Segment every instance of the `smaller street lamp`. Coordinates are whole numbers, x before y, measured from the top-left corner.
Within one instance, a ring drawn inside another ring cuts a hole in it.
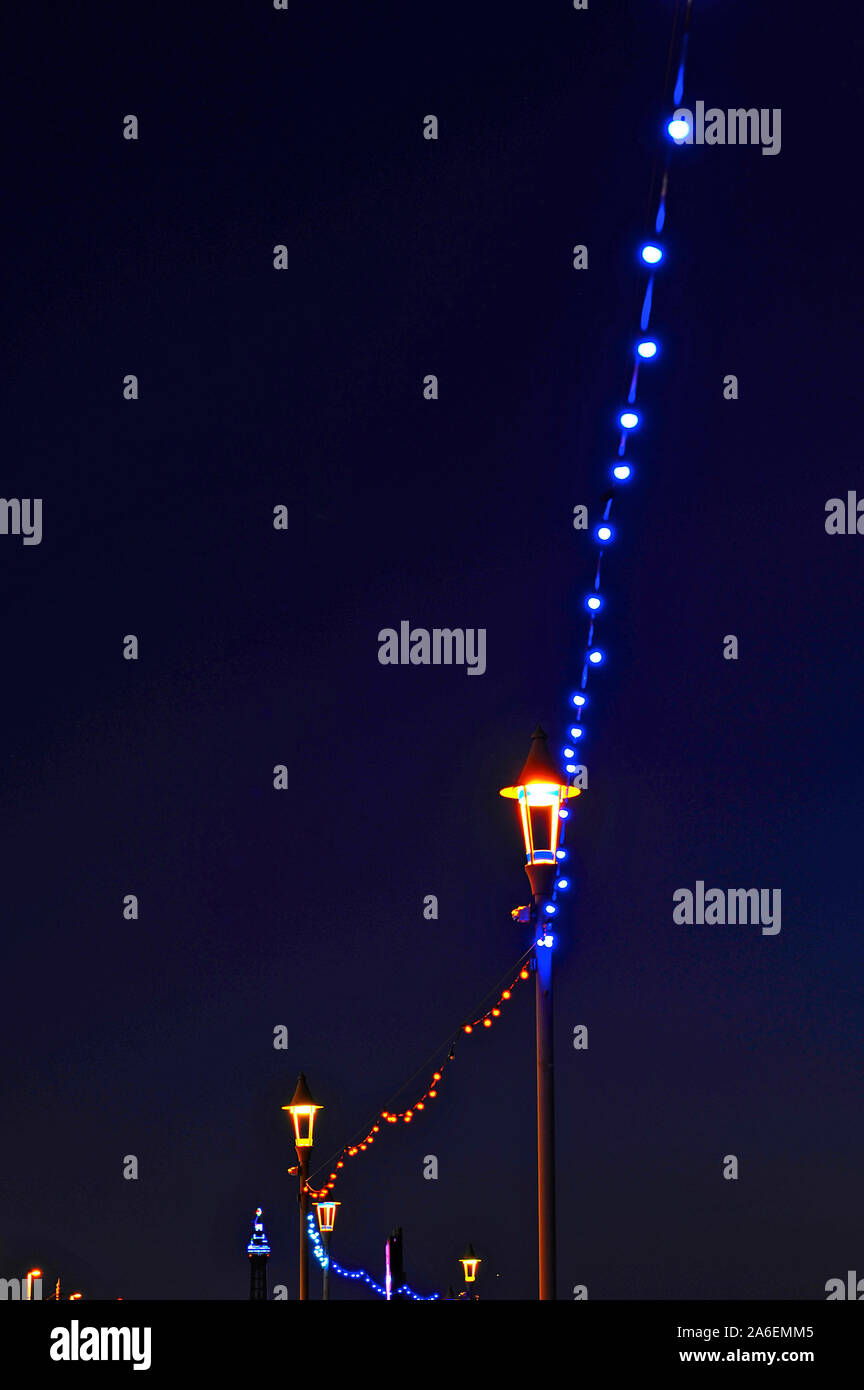
[[[317,1202],[315,1204],[319,1230],[322,1238],[326,1259],[323,1272],[323,1283],[322,1300],[329,1301],[330,1249],[330,1238],[335,1225],[336,1209],[342,1203],[331,1199]]]
[[[465,1254],[459,1259],[463,1267],[464,1277],[466,1284],[475,1282],[477,1274],[477,1269],[481,1261],[480,1257],[476,1256],[473,1246],[469,1243],[466,1248]]]

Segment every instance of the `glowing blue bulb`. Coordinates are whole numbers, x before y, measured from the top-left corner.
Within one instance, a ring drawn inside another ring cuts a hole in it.
[[[561,890],[565,890],[569,888],[569,882],[566,878],[562,878],[556,883],[556,888]]]
[[[636,428],[641,420],[637,412],[631,411],[623,411],[619,417],[619,423],[623,429],[628,430]]]
[[[603,653],[598,649],[594,649],[589,654],[589,662],[594,665],[598,665],[602,663],[604,659]]]
[[[556,857],[559,861],[565,859],[567,856],[567,851],[564,849],[559,849],[556,853]]]
[[[567,819],[569,815],[569,812],[566,807],[561,807],[558,812],[559,819]]]
[[[575,750],[571,748],[567,747],[562,750],[563,755],[565,759],[569,759],[575,756]]]
[[[655,244],[651,243],[642,246],[640,254],[642,259],[646,264],[655,265],[659,263],[663,258],[663,252],[661,248]]]
[[[658,344],[653,340],[641,340],[637,346],[637,352],[640,358],[647,359],[653,358],[658,353]]]
[[[587,701],[587,697],[579,691],[571,696],[573,705],[579,707],[586,705]]]
[[[569,732],[571,737],[577,740],[582,738],[584,731],[581,726],[572,726]]]
[[[549,915],[555,915],[557,911],[557,907],[553,903],[549,903],[545,905],[545,912]]]
[[[573,775],[578,771],[577,766],[572,763],[567,763],[565,769],[568,774]]]
[[[590,611],[595,612],[601,609],[603,602],[599,596],[595,594],[588,597],[586,601],[586,606]]]
[[[619,481],[624,481],[631,478],[632,470],[629,464],[617,464],[612,468],[613,476]]]
[[[604,524],[597,527],[595,534],[597,540],[603,542],[611,540],[613,534],[611,526]]]
[[[675,117],[667,123],[667,132],[672,139],[679,142],[685,140],[690,132],[690,127],[689,122],[679,117]]]

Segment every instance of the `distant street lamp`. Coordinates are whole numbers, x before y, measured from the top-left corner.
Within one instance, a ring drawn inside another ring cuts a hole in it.
[[[464,1277],[466,1284],[475,1282],[477,1274],[477,1269],[481,1261],[480,1257],[476,1256],[473,1246],[469,1243],[466,1248],[465,1254],[459,1259],[463,1267]]]
[[[516,784],[502,789],[499,795],[518,801],[525,849],[525,866],[534,899],[530,909],[517,909],[512,915],[518,920],[532,923],[536,969],[536,1023],[539,1299],[554,1300],[556,1291],[553,1050],[551,965],[554,939],[550,928],[557,910],[553,898],[557,868],[561,820],[568,816],[566,802],[580,792],[563,781],[548,752],[546,732],[539,725],[532,737],[531,750]]]
[[[42,1279],[42,1271],[39,1269],[32,1269],[26,1273],[27,1288],[26,1301],[33,1301],[33,1283],[34,1279]],[[41,1299],[41,1292],[37,1296]]]
[[[335,1225],[336,1209],[342,1203],[330,1199],[315,1202],[319,1231],[322,1237],[326,1260],[323,1270],[323,1283],[322,1300],[329,1301],[330,1247],[330,1238]]]
[[[294,1128],[295,1144],[299,1162],[300,1246],[299,1296],[301,1301],[308,1301],[309,1267],[309,1247],[307,1227],[309,1200],[308,1175],[309,1151],[313,1144],[313,1132],[317,1111],[323,1108],[315,1102],[308,1088],[305,1075],[301,1072],[291,1103],[281,1108],[290,1112]]]

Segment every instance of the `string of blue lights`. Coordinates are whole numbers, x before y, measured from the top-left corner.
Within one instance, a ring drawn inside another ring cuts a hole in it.
[[[365,1270],[349,1271],[340,1266],[324,1249],[311,1214],[307,1219],[308,1232],[315,1256],[322,1269],[326,1269],[329,1261],[330,1269],[341,1277],[352,1280],[361,1280],[380,1296],[388,1298],[387,1290],[372,1279]],[[440,1294],[420,1295],[414,1292],[406,1283],[390,1293],[391,1299],[393,1293],[403,1294],[415,1301],[437,1301]]]
[[[640,317],[640,332],[636,339],[626,406],[616,417],[620,432],[616,459],[610,467],[611,485],[605,496],[601,518],[592,533],[598,546],[591,589],[583,601],[589,617],[584,660],[578,689],[569,697],[576,719],[568,730],[569,740],[561,751],[569,786],[573,786],[580,773],[575,758],[586,732],[583,717],[590,700],[586,692],[590,671],[602,665],[607,657],[604,648],[595,644],[596,617],[604,610],[604,598],[600,590],[602,565],[606,548],[615,541],[615,531],[610,522],[613,504],[621,488],[633,479],[633,467],[625,458],[628,441],[642,423],[642,416],[635,406],[641,365],[659,357],[660,346],[656,338],[646,335],[651,318],[656,270],[665,264],[665,250],[660,237],[665,225],[671,149],[686,142],[692,133],[688,121],[676,113],[668,115],[668,87],[664,96],[667,112],[664,129],[665,159],[653,227],[654,239],[641,243],[638,253],[639,264],[648,271]],[[683,96],[687,45],[693,0],[684,0],[684,14],[672,100],[673,108],[679,108]],[[558,813],[563,822],[557,854],[559,861],[567,858],[567,850],[562,846],[569,810],[563,805]],[[557,892],[569,888],[568,878],[557,879],[552,903],[546,905],[546,913],[555,916]],[[677,15],[671,43],[674,47]]]

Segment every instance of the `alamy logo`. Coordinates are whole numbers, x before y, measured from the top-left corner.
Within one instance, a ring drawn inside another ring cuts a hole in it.
[[[676,144],[726,144],[730,145],[761,144],[763,156],[779,154],[781,147],[781,111],[777,108],[770,110],[765,108],[705,109],[705,102],[700,100],[696,104],[695,113],[687,108],[679,108],[674,112],[673,121],[687,123],[687,134],[673,135]]]
[[[673,892],[673,921],[678,924],[694,925],[762,924],[762,935],[775,935],[781,931],[781,889],[728,889],[710,888],[706,894],[704,881],[696,881],[695,893],[683,887]]]
[[[829,1279],[826,1283],[825,1288],[827,1296],[827,1301],[848,1300],[855,1301],[864,1301],[864,1278],[858,1279],[856,1272],[849,1270],[847,1274],[845,1285],[843,1279],[837,1277]]]
[[[22,536],[23,545],[37,545],[41,543],[42,535],[42,499],[13,499],[0,498],[0,534]]]
[[[28,1276],[24,1278],[0,1279],[0,1300],[24,1301],[29,1300],[42,1300],[42,1278]],[[40,1272],[35,1270],[30,1273],[34,1276]]]
[[[69,1328],[56,1326],[51,1333],[50,1359],[56,1361],[133,1361],[133,1370],[148,1370],[151,1364],[151,1328],[107,1327],[79,1327],[78,1321],[73,1319]]]
[[[402,620],[398,634],[395,629],[381,629],[378,634],[379,649],[378,660],[380,664],[445,665],[466,665],[468,676],[483,674],[486,668],[486,629],[412,629],[409,621]]]

